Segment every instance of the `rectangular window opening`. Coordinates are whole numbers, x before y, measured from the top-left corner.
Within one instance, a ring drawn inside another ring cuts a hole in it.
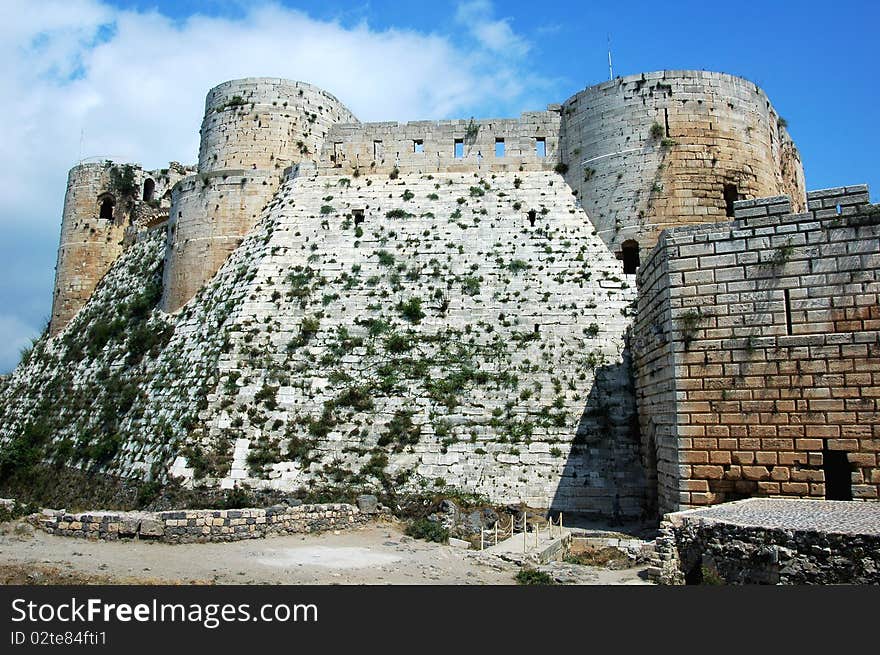
[[[505,156],[505,140],[502,138],[495,138],[495,157],[500,158]]]
[[[536,138],[535,142],[536,146],[536,156],[542,158],[546,156],[546,138]]]
[[[463,139],[454,139],[454,158],[464,158],[464,144]]]
[[[790,294],[788,289],[784,289],[784,296],[785,312],[787,335],[792,335],[792,317],[790,301]]]
[[[384,154],[383,142],[380,140],[373,140],[373,156],[375,160],[380,160],[383,158]]]
[[[424,140],[413,140],[413,153],[424,153]]]

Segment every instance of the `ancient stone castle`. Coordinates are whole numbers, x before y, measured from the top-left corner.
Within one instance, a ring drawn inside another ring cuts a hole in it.
[[[806,193],[800,155],[763,90],[743,79],[712,72],[666,71],[614,79],[520,118],[362,124],[339,100],[311,84],[253,77],[220,84],[207,94],[197,166],[147,171],[127,163],[83,163],[71,169],[65,201],[50,329],[0,389],[0,479],[15,481],[26,470],[79,471],[153,489],[174,479],[192,487],[272,489],[460,489],[506,503],[632,517],[751,496],[877,499],[880,488],[880,391],[880,213],[863,185]]]

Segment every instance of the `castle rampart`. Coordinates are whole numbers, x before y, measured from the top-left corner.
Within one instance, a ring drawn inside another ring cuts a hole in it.
[[[878,388],[880,381],[880,207],[870,204],[867,186],[855,186],[808,193],[809,212],[791,215],[788,197],[743,201],[735,204],[736,219],[728,223],[677,228],[665,232],[638,275],[640,292],[634,344],[643,449],[657,478],[661,511],[720,502],[753,495],[775,495],[837,499],[877,499],[880,495],[877,456],[880,446]]]
[[[730,218],[735,200],[784,194],[792,197],[795,210],[804,209],[804,178],[799,154],[766,94],[752,82],[721,73],[698,71],[663,71],[615,79],[586,89],[565,101],[562,114],[562,160],[568,165],[567,180],[575,190],[603,240],[621,256],[624,247],[652,248],[663,228],[690,223],[710,223]]]
[[[280,179],[274,172],[257,170],[226,170],[190,176],[174,187],[172,198],[173,218],[169,224],[168,242],[164,280],[166,306],[173,311],[186,303],[219,268],[256,222],[263,208],[279,186]]]
[[[648,510],[668,511],[755,495],[868,499],[880,496],[878,471],[880,352],[880,216],[863,185],[805,193],[800,156],[765,94],[750,81],[718,73],[668,71],[616,79],[587,89],[560,105],[508,119],[360,123],[335,97],[308,84],[269,77],[224,82],[208,92],[196,175],[179,166],[158,173],[107,163],[72,168],[65,205],[51,329],[56,334],[85,302],[125,246],[168,219],[162,309],[173,314],[212,280],[213,296],[237,297],[237,322],[226,328],[223,394],[214,392],[197,447],[230,446],[228,467],[212,471],[212,484],[282,487],[342,465],[370,472],[365,443],[385,444],[405,413],[408,435],[387,461],[393,474],[412,464],[414,474],[516,502],[624,515],[640,512],[644,478],[656,496]],[[371,369],[375,347],[399,356],[417,342],[437,352],[435,369],[413,369],[404,384],[390,368]],[[172,316],[180,349],[204,317],[204,294],[185,312]],[[444,343],[465,340],[473,350],[450,374]],[[356,412],[384,418],[350,421],[349,396],[381,390]],[[456,395],[468,384],[481,385],[477,405],[459,410]],[[177,457],[194,481],[206,479],[197,454]],[[635,368],[640,431],[634,429],[630,360]],[[311,431],[307,458],[295,446],[304,425]],[[201,368],[202,350],[187,346],[188,361]],[[272,356],[255,362],[253,341]],[[365,361],[357,382],[348,364]],[[528,453],[513,445],[527,433]],[[176,369],[177,394],[188,378]],[[377,330],[399,329],[402,341]],[[320,377],[339,360],[333,379]],[[483,368],[470,364],[493,352]],[[622,348],[631,322],[630,352]]]
[[[390,173],[395,170],[402,173],[438,173],[445,172],[551,170],[559,161],[559,134],[560,118],[558,105],[551,105],[548,111],[523,113],[520,119],[502,119],[395,122],[356,124],[339,124],[332,127],[322,150],[319,165],[320,172],[328,174],[345,173]]]

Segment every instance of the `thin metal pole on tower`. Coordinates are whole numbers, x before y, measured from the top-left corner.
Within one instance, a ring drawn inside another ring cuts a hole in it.
[[[611,40],[611,36],[608,32],[608,55],[609,75],[609,79],[613,80],[614,79],[612,59]]]

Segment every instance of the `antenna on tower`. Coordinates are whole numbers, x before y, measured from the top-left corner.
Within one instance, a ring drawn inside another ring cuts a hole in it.
[[[79,163],[81,164],[83,159],[83,155],[84,133],[84,128],[81,128],[81,132],[79,148]]]
[[[614,79],[612,59],[611,40],[611,35],[609,32],[607,36],[608,44],[608,57],[609,75],[609,79],[612,80]]]

